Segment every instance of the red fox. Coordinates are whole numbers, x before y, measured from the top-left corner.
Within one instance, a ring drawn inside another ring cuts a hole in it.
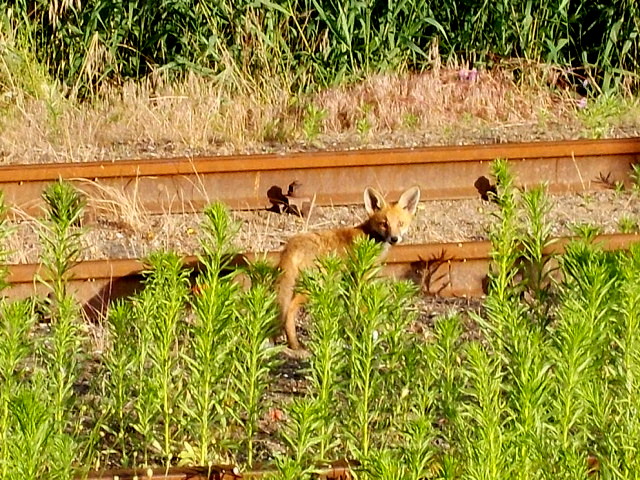
[[[353,227],[305,233],[294,236],[287,243],[280,257],[279,268],[281,272],[278,287],[278,302],[280,310],[280,324],[286,336],[289,348],[293,350],[300,350],[301,346],[297,338],[295,324],[296,314],[305,297],[300,294],[295,294],[294,290],[299,274],[302,270],[311,266],[317,258],[333,252],[342,253],[351,246],[356,238],[365,235],[378,242],[385,244],[383,255],[388,251],[388,247],[401,241],[409,226],[416,211],[420,196],[420,188],[414,185],[403,193],[396,204],[388,205],[384,197],[370,186],[364,190],[364,204],[369,217],[363,224]]]

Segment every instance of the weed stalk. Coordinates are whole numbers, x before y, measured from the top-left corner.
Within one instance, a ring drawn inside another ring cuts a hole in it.
[[[196,280],[195,293],[191,301],[195,317],[191,330],[192,338],[188,359],[188,368],[192,378],[186,388],[193,403],[192,414],[188,415],[196,433],[199,446],[198,461],[200,465],[205,465],[212,460],[210,449],[213,442],[212,433],[217,425],[220,434],[224,434],[228,422],[225,410],[228,403],[227,394],[221,387],[231,375],[232,362],[229,361],[235,342],[233,335],[234,307],[240,299],[239,286],[235,281],[237,270],[231,264],[237,252],[231,247],[233,238],[239,226],[231,222],[227,208],[219,202],[205,208],[202,226],[203,236],[201,243],[203,253],[199,257],[202,268]]]
[[[354,431],[358,432],[353,447],[358,458],[367,458],[370,452],[372,423],[376,417],[373,407],[376,400],[377,387],[380,381],[378,368],[380,361],[382,320],[390,295],[376,276],[380,268],[378,261],[381,246],[368,239],[364,239],[355,243],[346,260],[346,267],[345,289],[347,309],[346,335],[349,352],[347,359],[347,376],[350,380],[347,389],[347,396],[353,410]]]
[[[313,320],[310,332],[309,348],[313,354],[310,360],[308,376],[311,382],[309,400],[316,408],[309,408],[308,412],[317,418],[318,426],[316,433],[318,441],[317,459],[321,461],[329,459],[333,447],[336,443],[335,433],[337,426],[336,417],[331,413],[338,404],[338,387],[341,374],[345,369],[344,340],[344,324],[346,316],[346,307],[342,284],[343,262],[333,255],[322,260],[320,268],[303,273],[302,285],[309,298],[307,310]],[[312,445],[298,438],[295,443],[296,457],[301,461],[304,454]],[[294,420],[299,416],[293,415]]]
[[[151,270],[145,281],[145,287],[141,299],[148,316],[145,320],[149,325],[152,340],[148,354],[152,369],[152,377],[157,386],[159,397],[159,409],[162,419],[163,433],[162,452],[168,467],[173,456],[173,429],[178,423],[176,419],[178,411],[175,407],[182,389],[181,370],[179,363],[179,346],[177,341],[182,335],[181,327],[189,288],[189,270],[184,267],[181,259],[177,254],[169,252],[159,252],[151,255],[148,260]]]
[[[84,212],[85,200],[77,189],[66,181],[60,180],[47,186],[43,193],[46,208],[45,217],[40,223],[39,237],[42,245],[41,262],[44,269],[44,276],[39,276],[39,281],[50,289],[50,295],[45,303],[45,307],[50,318],[53,336],[49,345],[45,345],[43,351],[53,403],[53,427],[57,435],[63,438],[76,417],[72,410],[77,406],[73,387],[78,377],[81,364],[80,347],[84,339],[80,322],[80,314],[78,305],[74,298],[68,293],[67,286],[71,268],[78,260],[82,250],[81,238],[85,230],[80,226]],[[69,437],[69,446],[64,451],[69,454],[78,445],[73,445],[74,440]]]
[[[244,442],[246,446],[246,452],[247,464],[252,467],[254,459],[254,439],[257,428],[257,424],[263,409],[261,401],[269,383],[269,374],[277,364],[275,356],[280,349],[270,345],[270,339],[273,333],[276,318],[275,299],[273,289],[267,284],[254,282],[250,289],[243,295],[240,304],[235,306],[235,317],[237,339],[234,355],[234,394],[238,409],[236,413],[244,430]]]

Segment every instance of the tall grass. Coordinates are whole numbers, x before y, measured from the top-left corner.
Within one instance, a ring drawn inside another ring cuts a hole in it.
[[[430,50],[435,41],[445,57],[455,56],[474,62],[490,64],[503,57],[516,57],[535,62],[548,62],[568,67],[592,67],[606,89],[622,71],[637,73],[639,53],[640,7],[632,0],[625,0],[609,5],[585,1],[569,2],[564,0],[483,2],[454,2],[450,1],[422,2],[398,0],[388,2],[304,0],[241,2],[202,2],[191,0],[166,0],[159,2],[122,2],[111,0],[47,2],[43,0],[10,2],[3,0],[0,5],[3,34],[9,47],[3,54],[5,65],[32,61],[34,57],[54,77],[75,91],[109,80],[141,77],[157,71],[172,72],[192,71],[221,76],[239,84],[276,76],[288,78],[292,85],[302,88],[315,84],[325,85],[350,79],[362,72],[411,69],[420,70],[430,66]]]

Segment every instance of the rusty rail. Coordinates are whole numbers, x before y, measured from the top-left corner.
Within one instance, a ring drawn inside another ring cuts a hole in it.
[[[136,201],[147,213],[189,212],[198,211],[215,199],[223,201],[235,209],[259,209],[271,206],[267,193],[273,198],[282,198],[291,183],[296,182],[301,186],[295,193],[298,197],[314,199],[316,205],[331,205],[360,203],[363,189],[367,186],[379,187],[388,194],[397,195],[409,185],[420,185],[424,199],[456,199],[476,196],[488,187],[489,163],[496,158],[510,159],[519,184],[524,186],[547,182],[551,192],[572,192],[603,188],[622,182],[629,183],[629,165],[640,162],[640,138],[435,147],[408,149],[368,150],[235,156],[131,160],[43,165],[14,165],[0,167],[0,190],[4,191],[9,204],[30,214],[40,213],[41,192],[45,185],[61,177],[72,180],[92,198],[94,207],[100,208],[100,198],[108,202]]]
[[[490,262],[489,256],[491,248],[489,241],[415,245],[401,245],[392,248],[386,261],[385,272],[399,278],[410,278],[421,284],[425,293],[452,297],[477,297],[483,295]],[[79,263],[72,269],[70,287],[87,312],[93,314],[104,312],[108,304],[114,299],[131,295],[140,289],[142,276],[145,266],[139,259],[90,261]],[[33,281],[41,266],[34,264],[9,266],[9,296],[22,298],[37,292],[44,293],[42,286]],[[628,249],[631,244],[640,241],[640,234],[614,234],[599,236],[594,240],[606,250]],[[553,241],[545,252],[549,254],[561,252],[570,238],[560,238]],[[185,265],[198,269],[196,257],[185,257]],[[267,257],[275,263],[279,252],[268,252]],[[247,254],[237,261],[254,258],[254,254]]]
[[[272,469],[266,468],[241,472],[237,467],[229,466],[212,466],[210,467],[173,467],[168,469],[159,467],[153,468],[125,469],[118,469],[103,471],[91,471],[86,476],[79,477],[85,480],[222,480],[255,479],[263,478],[276,472]],[[315,469],[314,478],[325,480],[350,480],[352,477],[349,465],[346,461],[339,461],[329,466]]]

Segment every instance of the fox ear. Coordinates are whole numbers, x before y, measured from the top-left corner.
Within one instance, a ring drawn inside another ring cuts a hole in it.
[[[400,197],[397,204],[400,207],[408,211],[413,215],[415,214],[420,197],[420,190],[418,186],[414,186],[405,191]]]
[[[370,187],[367,187],[364,192],[364,202],[366,211],[369,215],[373,215],[377,211],[388,206],[383,196],[374,189]]]

